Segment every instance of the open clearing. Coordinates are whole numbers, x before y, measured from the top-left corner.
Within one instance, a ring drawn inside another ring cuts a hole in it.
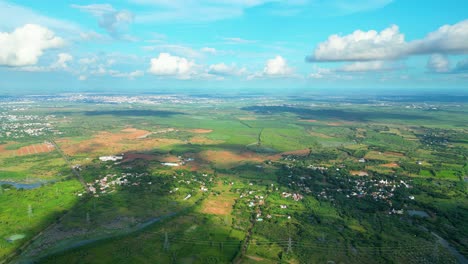
[[[113,133],[105,131],[97,133],[93,138],[77,142],[67,139],[62,139],[57,141],[61,146],[63,151],[69,155],[83,154],[87,154],[91,153],[101,155],[116,154],[133,150],[150,150],[159,147],[181,143],[182,141],[176,139],[158,138],[140,138],[145,135],[151,132],[144,130],[140,130],[132,128],[123,129],[124,133]]]
[[[209,129],[192,129],[187,131],[198,134],[204,134],[213,132],[213,130]]]
[[[20,156],[27,155],[37,154],[41,153],[45,153],[50,152],[54,150],[54,146],[52,144],[46,143],[42,143],[44,144],[38,144],[26,146],[21,148],[16,151],[16,154]]]
[[[380,165],[380,166],[388,168],[398,168],[400,167],[397,163],[393,162],[394,163],[389,163]]]
[[[218,182],[216,187],[213,190],[219,191],[221,193],[218,195],[210,194],[210,196],[203,202],[201,210],[202,213],[218,215],[230,215],[233,209],[233,206],[235,202],[236,197],[237,197],[235,193],[231,193],[227,191],[228,186],[224,186],[221,182]]]
[[[253,152],[248,152],[236,153],[229,151],[224,151],[226,150],[220,151],[208,150],[200,153],[200,157],[205,160],[218,164],[232,164],[249,161],[252,162],[262,162],[268,159],[266,156],[263,157]]]

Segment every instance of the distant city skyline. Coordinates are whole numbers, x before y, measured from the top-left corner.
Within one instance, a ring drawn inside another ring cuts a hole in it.
[[[0,94],[47,92],[87,92],[94,91],[117,92],[142,91],[153,92],[189,91],[206,89],[218,92],[231,92],[239,90],[282,91],[288,89],[313,92],[334,89],[349,91],[378,91],[409,90],[431,92],[468,91],[468,2],[456,0],[438,1],[368,0],[288,0],[188,0],[62,1],[0,0]]]

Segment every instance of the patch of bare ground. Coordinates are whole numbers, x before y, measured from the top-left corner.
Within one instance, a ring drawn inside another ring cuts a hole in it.
[[[204,134],[213,132],[213,130],[209,129],[192,129],[187,131],[198,134]]]
[[[380,166],[388,168],[398,168],[400,167],[397,163],[393,162],[394,163],[389,163],[380,165]]]
[[[369,173],[365,171],[350,171],[350,174],[354,176],[369,176]]]

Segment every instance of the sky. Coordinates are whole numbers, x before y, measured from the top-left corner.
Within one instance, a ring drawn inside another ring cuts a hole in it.
[[[12,1],[0,0],[0,93],[42,93],[62,91],[73,92],[103,91],[108,92],[129,92],[136,91],[161,92],[203,90],[234,92],[238,90],[279,91],[293,90],[310,91],[328,90],[355,91],[415,90],[420,92],[457,90],[468,92],[468,1],[452,0],[436,1],[378,0],[167,0],[51,1],[24,0]]]

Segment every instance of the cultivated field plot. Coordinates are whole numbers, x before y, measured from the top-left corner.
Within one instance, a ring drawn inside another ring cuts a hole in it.
[[[53,144],[49,143],[45,143],[43,144],[39,144],[26,146],[21,148],[16,151],[17,155],[21,156],[26,155],[30,155],[42,153],[50,152],[54,150],[55,148]]]

